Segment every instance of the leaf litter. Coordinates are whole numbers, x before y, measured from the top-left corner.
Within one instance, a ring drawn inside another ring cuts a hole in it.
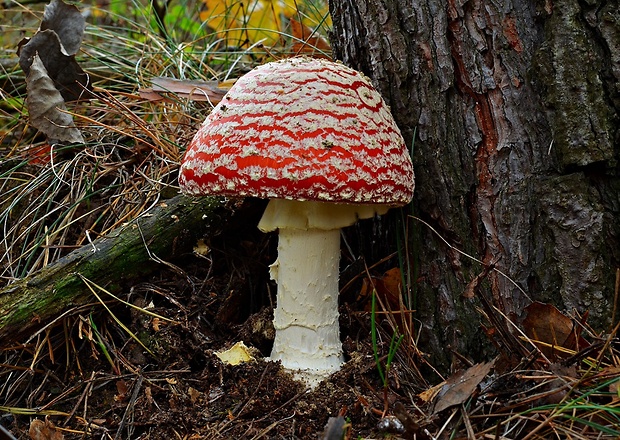
[[[492,361],[474,363],[460,352],[445,379],[416,345],[418,329],[412,324],[414,311],[404,306],[401,268],[396,268],[393,256],[343,279],[341,319],[347,365],[312,393],[264,357],[270,352],[272,292],[264,270],[274,256],[271,240],[246,225],[260,215],[261,203],[249,201],[238,205],[234,218],[204,240],[201,251],[175,260],[154,275],[128,286],[121,301],[108,301],[116,320],[98,302],[79,307],[31,340],[1,345],[0,425],[20,438],[189,438],[402,438],[406,439],[465,438],[618,438],[620,434],[617,327],[605,335],[588,328],[586,316],[569,316],[545,304],[533,303],[524,322],[509,322],[483,292],[488,267],[471,284],[462,286],[465,297],[479,304],[480,322],[496,351]],[[132,94],[116,94],[91,86],[75,57],[82,43],[83,26],[73,7],[55,0],[44,14],[39,32],[20,47],[20,62],[27,75],[28,99],[54,102],[47,107],[28,104],[32,126],[42,131],[61,154],[52,161],[29,163],[12,148],[2,161],[2,275],[7,284],[88,243],[90,235],[102,235],[146,211],[174,187],[181,145],[185,144],[210,107],[186,107],[198,88],[214,101],[222,94],[222,81],[189,82],[167,78],[154,80],[154,92],[167,97],[154,112]],[[407,336],[390,369],[386,388],[377,371],[374,359],[376,349],[384,360],[394,331]],[[216,355],[242,340],[262,354],[252,361],[229,366]],[[369,286],[379,286],[379,344],[374,347],[370,339]],[[345,258],[355,263],[363,256],[352,246]],[[84,144],[81,149],[64,149],[63,142]],[[302,40],[311,42],[312,33],[301,27]],[[66,119],[69,104],[77,121]],[[89,97],[87,108],[74,100]],[[45,87],[31,87],[39,76]],[[327,50],[323,41],[316,41],[322,54]]]

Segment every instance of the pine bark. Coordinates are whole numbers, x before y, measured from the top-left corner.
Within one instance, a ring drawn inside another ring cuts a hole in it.
[[[94,297],[85,282],[84,278],[114,294],[118,294],[129,281],[137,279],[165,267],[166,263],[192,251],[197,239],[211,227],[221,225],[228,212],[217,199],[207,198],[190,199],[184,196],[178,196],[161,203],[153,212],[145,213],[135,220],[103,237],[74,251],[30,276],[22,279],[0,290],[0,341],[6,343],[60,315],[71,308],[93,301]]]
[[[408,144],[413,145],[416,176],[415,212],[455,247],[503,271],[510,279],[490,270],[484,290],[501,311],[517,323],[523,318],[524,307],[534,300],[550,302],[567,311],[589,312],[589,324],[601,331],[612,323],[615,278],[620,259],[620,181],[618,177],[620,86],[620,10],[617,0],[592,2],[516,0],[503,1],[483,0],[330,0],[330,8],[334,25],[332,42],[335,57],[367,74],[387,100]],[[476,311],[477,301],[462,297],[467,283],[483,270],[480,265],[447,247],[428,227],[416,222],[412,233],[416,254],[416,305],[424,347],[450,347],[468,355],[480,352],[480,316]],[[439,355],[448,364],[448,350],[426,350]]]

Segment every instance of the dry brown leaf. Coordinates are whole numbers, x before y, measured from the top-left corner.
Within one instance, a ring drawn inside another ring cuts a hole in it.
[[[490,271],[494,266],[492,265],[487,265],[482,272],[469,282],[464,291],[462,297],[468,299],[473,299],[476,295],[476,293],[480,286],[483,281],[487,278]]]
[[[60,0],[53,0],[50,4],[46,5],[43,18],[40,27],[41,31],[48,30],[53,30],[58,36],[64,50],[67,55],[75,55],[80,49],[86,24],[84,17],[76,6],[67,4]]]
[[[20,46],[18,51],[19,57],[19,64],[27,75],[29,74],[35,54],[38,55],[49,76],[58,90],[66,101],[73,101],[78,99],[87,97],[88,93],[86,91],[89,87],[89,80],[87,76],[75,60],[74,56],[63,53],[63,49],[58,36],[53,30],[45,30],[38,33],[30,39],[24,44]]]
[[[151,102],[157,102],[166,100],[167,101],[171,101],[170,99],[156,92],[151,88],[143,88],[138,90],[138,91],[140,98]]]
[[[202,393],[192,387],[189,387],[188,390],[188,396],[190,397],[190,401],[194,404],[196,403]]]
[[[155,332],[159,332],[160,330],[160,326],[162,323],[160,319],[156,317],[154,317],[152,321],[152,325],[153,329]]]
[[[34,58],[37,53],[48,75],[52,80],[66,102],[90,96],[90,86],[88,77],[75,60],[75,55],[79,50],[82,40],[85,27],[85,19],[75,6],[66,4],[59,0],[54,0],[46,7],[42,23],[39,30],[33,37],[22,40],[18,46],[19,64],[28,76]]]
[[[472,396],[480,383],[487,375],[493,367],[494,361],[475,365],[465,370],[455,374],[448,378],[437,396],[435,405],[433,410],[433,414],[438,413],[452,406],[459,405],[463,403]]]
[[[331,53],[331,45],[322,36],[315,32],[307,26],[293,18],[290,19],[291,31],[293,38],[292,52],[296,55],[310,55],[317,58],[325,58],[329,59],[330,57],[324,54],[323,52]]]
[[[447,383],[444,381],[440,383],[419,393],[417,397],[424,402],[427,403],[433,400],[440,392],[443,388],[443,386]]]
[[[588,342],[580,336],[581,330],[579,326],[569,317],[561,313],[557,308],[552,305],[539,302],[535,302],[525,307],[526,317],[523,322],[523,326],[525,333],[538,347],[548,358],[559,357],[567,357],[571,354],[557,348],[562,348],[572,351],[578,351],[589,346]]]
[[[129,388],[127,383],[125,380],[121,379],[116,382],[117,393],[114,397],[115,402],[121,402],[125,400],[128,396],[129,392]]]
[[[400,298],[402,287],[402,276],[400,268],[396,267],[386,271],[381,278],[373,278],[373,282],[371,283],[366,279],[364,278],[358,299],[363,299],[367,301],[365,308],[369,312],[371,307],[370,301],[373,289],[374,288],[377,294],[381,299],[389,310],[397,311],[400,307]]]
[[[30,122],[33,126],[46,134],[51,143],[58,142],[85,143],[80,131],[74,125],[72,116],[66,112],[65,101],[48,75],[46,70],[38,55],[34,55],[29,74],[26,80],[27,86],[27,104]]]
[[[54,159],[56,155],[53,146],[46,142],[39,145],[32,145],[24,150],[24,157],[28,159],[28,163],[31,165],[40,165],[44,166],[50,162]]]
[[[38,419],[34,419],[31,423],[29,429],[29,435],[31,440],[64,440],[64,435],[55,426],[50,420],[46,418],[45,421]]]
[[[227,91],[216,81],[182,80],[164,77],[157,77],[152,79],[152,88],[140,89],[139,92],[141,98],[156,102],[167,99],[162,93],[172,93],[183,99],[199,102],[209,102],[214,105],[220,102]]]
[[[400,268],[396,267],[385,272],[381,280],[385,293],[389,296],[390,300],[397,304],[401,294],[402,288],[402,274]]]

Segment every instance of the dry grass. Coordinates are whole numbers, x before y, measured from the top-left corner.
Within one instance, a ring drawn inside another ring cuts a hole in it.
[[[176,190],[176,171],[185,146],[211,108],[208,104],[173,97],[153,104],[138,96],[138,89],[149,87],[151,78],[161,76],[176,78],[222,81],[234,78],[272,56],[283,57],[286,47],[271,51],[256,45],[238,50],[220,47],[221,34],[196,25],[163,37],[148,4],[135,1],[124,17],[92,6],[89,10],[90,23],[78,59],[91,77],[95,87],[95,98],[73,105],[69,108],[87,143],[71,148],[54,145],[52,156],[47,155],[48,146],[39,134],[29,126],[24,103],[25,95],[24,79],[13,54],[7,54],[4,64],[14,66],[4,71],[4,85],[1,90],[4,100],[0,115],[2,123],[0,150],[0,224],[4,233],[0,245],[0,279],[9,280],[26,276],[75,248],[133,218]],[[4,27],[4,45],[15,45],[25,35],[33,35],[41,16],[42,4],[36,10],[18,4],[1,12],[11,25]],[[200,1],[184,4],[183,15],[198,17]]]

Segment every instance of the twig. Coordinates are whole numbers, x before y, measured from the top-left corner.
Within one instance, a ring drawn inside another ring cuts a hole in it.
[[[131,412],[132,417],[131,428],[128,428],[128,434],[127,438],[131,438],[131,436],[133,429],[133,417],[135,405],[143,380],[143,376],[140,374],[137,379],[134,388],[131,398],[124,413],[115,436],[113,440],[118,440],[120,435],[124,428],[128,416]]]
[[[82,401],[87,395],[91,391],[94,378],[96,372],[92,371],[90,379],[86,383],[85,389],[84,390],[71,411],[63,423],[63,426],[66,426],[67,424],[74,415],[78,407]],[[84,419],[87,419],[86,414],[84,414]]]

